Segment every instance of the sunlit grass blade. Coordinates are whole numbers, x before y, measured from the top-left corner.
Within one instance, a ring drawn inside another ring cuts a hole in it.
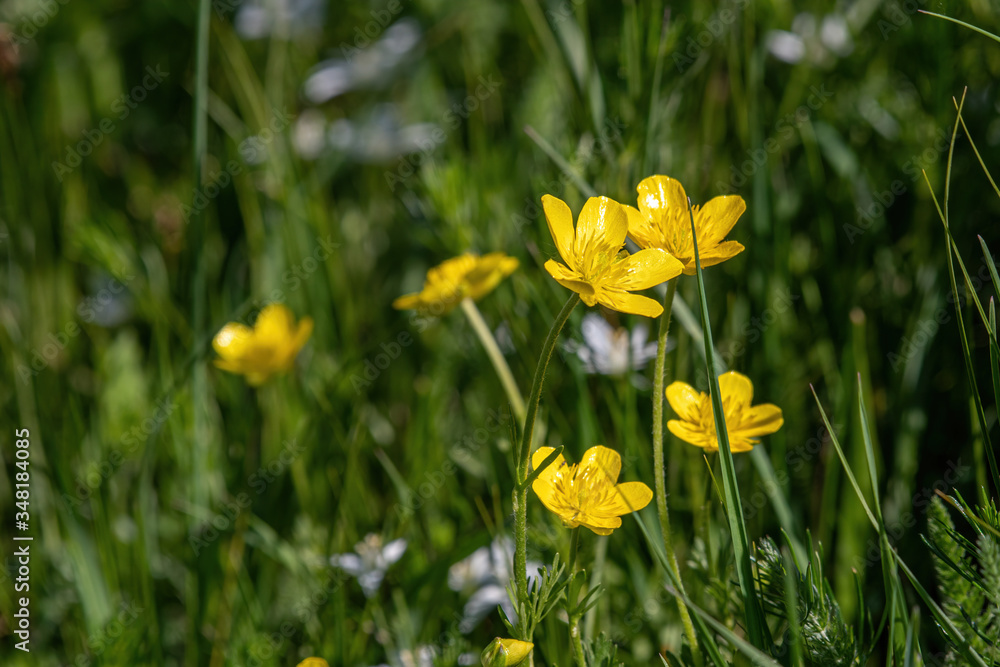
[[[1000,37],[970,24],[948,16],[931,12],[924,10],[918,10],[918,12],[952,22],[977,32],[994,40],[1000,43]]]
[[[828,418],[816,393],[815,388],[810,385],[814,398],[820,411],[821,417],[825,425],[838,456],[861,504],[873,528],[878,529],[879,524],[868,503],[847,460],[835,431],[830,423]]]
[[[953,296],[957,322],[962,345],[967,377],[972,399],[974,403],[982,435],[986,457],[988,461],[995,490],[1000,491],[1000,472],[990,443],[989,430],[975,374],[971,350],[962,313],[962,298],[958,290],[954,265],[953,254],[961,261],[958,251],[953,242],[950,229],[948,210],[953,151],[958,125],[957,118],[951,139],[946,170],[944,210],[938,202],[925,170],[923,174],[938,214],[945,228],[948,251],[947,255],[949,278]],[[966,289],[973,297],[976,303],[980,303],[971,287],[971,283],[962,266],[966,279]],[[958,117],[960,118],[964,99],[964,95],[958,109]],[[983,314],[983,321],[988,326],[988,318]],[[997,340],[991,330],[991,340]]]
[[[726,499],[726,511],[731,532],[738,578],[745,609],[747,630],[753,645],[762,650],[770,645],[769,632],[754,581],[749,541],[743,513],[743,506],[728,436],[724,410],[715,365],[715,356],[702,268],[700,260],[692,206],[689,198],[688,206],[700,301],[706,363],[714,415],[723,480],[723,488]]]
[[[978,236],[984,256],[984,261],[987,265],[990,272],[991,278],[996,296],[1000,297],[1000,278],[992,256],[985,241],[982,236]],[[994,339],[996,338],[996,331],[994,326],[992,333],[993,333]]]

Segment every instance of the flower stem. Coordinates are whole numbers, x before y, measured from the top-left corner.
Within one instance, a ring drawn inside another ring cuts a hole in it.
[[[525,406],[522,396],[511,371],[492,332],[472,299],[467,297],[462,300],[461,305],[464,312],[488,355],[497,375],[500,380],[518,422],[522,423],[525,418]]]
[[[668,282],[663,304],[665,309],[661,316],[657,338],[657,355],[655,359],[652,408],[653,416],[653,445],[656,504],[668,563],[676,582],[677,589],[682,595],[686,595],[675,551],[673,546],[665,484],[664,433],[665,363],[667,339],[671,321],[672,304],[680,277]],[[678,609],[695,664],[702,665],[702,658],[690,613],[681,597],[676,597]]]
[[[571,637],[574,647],[574,654],[576,661],[578,667],[587,667],[584,654],[578,617],[571,619],[570,630]]]
[[[516,487],[513,496],[513,506],[515,517],[515,537],[514,572],[518,601],[527,606],[528,588],[526,570],[527,486],[522,484],[527,479],[534,424],[542,388],[547,367],[560,332],[580,299],[578,294],[573,292],[555,319],[543,346],[533,379],[528,401],[522,437],[515,450],[516,460]],[[530,641],[530,637],[521,637],[525,641]]]

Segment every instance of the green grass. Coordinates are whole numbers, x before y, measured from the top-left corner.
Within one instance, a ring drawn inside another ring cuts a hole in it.
[[[304,32],[275,20],[268,38],[241,38],[230,5],[95,2],[54,4],[50,18],[29,3],[6,7],[0,17],[20,45],[0,52],[0,346],[4,353],[0,450],[0,661],[5,665],[292,665],[312,654],[338,665],[414,665],[423,646],[444,666],[508,633],[497,610],[467,633],[456,622],[469,596],[449,589],[449,567],[515,527],[511,503],[521,425],[508,418],[508,394],[462,309],[433,319],[391,309],[393,298],[418,289],[428,268],[465,251],[510,253],[522,266],[477,305],[526,397],[546,334],[568,295],[541,267],[557,254],[538,201],[548,192],[578,210],[593,192],[635,205],[636,183],[656,172],[680,178],[695,204],[734,191],[749,207],[729,236],[747,247],[740,256],[678,283],[665,374],[706,391],[705,362],[751,376],[756,400],[781,406],[785,425],[750,454],[711,457],[667,434],[665,456],[672,539],[705,665],[819,665],[818,618],[838,618],[868,665],[935,665],[951,649],[960,664],[992,664],[939,583],[941,554],[969,553],[963,581],[992,581],[990,500],[1000,492],[994,453],[1000,386],[996,329],[997,171],[997,14],[986,1],[918,6],[961,24],[887,3],[855,3],[847,14],[850,52],[811,51],[795,65],[771,56],[766,41],[808,11],[821,23],[829,3],[499,2],[332,3]],[[654,502],[607,538],[581,534],[579,561],[602,590],[579,624],[593,664],[690,664]],[[556,345],[542,391],[533,441],[563,449],[571,462],[596,443],[623,454],[622,479],[653,484],[651,364],[631,378],[588,375],[575,355]],[[316,324],[294,370],[257,389],[213,367],[212,335],[228,321],[251,322],[262,305],[278,299]],[[420,26],[419,46],[382,80],[315,106],[302,90],[316,64],[405,17]],[[401,125],[436,124],[428,151],[327,148],[310,158],[294,143],[310,122],[376,124],[390,106]],[[30,431],[31,655],[14,649],[15,577],[15,428]],[[409,543],[373,597],[329,561],[372,533]],[[527,560],[547,564],[567,555],[571,533],[528,492]],[[569,664],[574,659],[565,621],[553,610],[534,631],[536,665]],[[628,328],[654,321],[581,307],[574,309],[559,341],[580,340],[583,315],[595,311]],[[954,498],[951,532],[927,528],[935,490]],[[753,581],[762,538],[771,538],[769,586]],[[794,603],[808,597],[827,617]]]

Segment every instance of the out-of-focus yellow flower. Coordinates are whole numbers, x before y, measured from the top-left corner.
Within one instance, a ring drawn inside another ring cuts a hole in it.
[[[496,637],[481,653],[481,661],[484,667],[514,667],[524,661],[528,656],[533,648],[533,643],[514,639]]]
[[[261,310],[252,329],[240,323],[228,323],[218,332],[213,340],[213,346],[220,358],[215,361],[217,367],[230,372],[245,375],[248,383],[256,387],[266,381],[271,375],[288,370],[292,366],[297,355],[310,336],[313,328],[312,318],[305,317],[296,326],[293,313],[284,304],[269,304]]]
[[[683,262],[683,272],[688,275],[694,275],[696,270],[687,197],[683,187],[678,180],[666,176],[656,175],[644,179],[638,186],[638,209],[625,205],[628,218],[628,233],[640,248],[661,248]],[[693,205],[692,210],[697,238],[700,263],[703,268],[718,264],[729,259],[745,249],[739,242],[723,240],[746,209],[745,201],[737,195],[715,197],[703,206]]]
[[[662,249],[651,248],[629,255],[623,251],[628,228],[628,218],[622,205],[607,197],[589,197],[580,213],[575,230],[571,210],[565,202],[550,195],[544,195],[542,201],[549,229],[565,265],[554,260],[548,260],[544,267],[557,282],[578,294],[587,306],[600,304],[617,311],[653,317],[659,316],[664,309],[656,300],[629,292],[646,289],[670,280],[681,273],[683,264]]]
[[[477,300],[489,293],[506,277],[519,267],[518,260],[501,252],[496,252],[481,256],[471,253],[467,253],[444,262],[428,271],[422,292],[401,296],[392,303],[395,309],[413,309],[433,315],[441,315],[450,311],[466,297]]]
[[[616,484],[621,467],[621,456],[612,449],[596,445],[587,450],[579,464],[568,465],[561,454],[532,482],[532,488],[544,505],[562,519],[565,525],[572,528],[582,525],[599,535],[609,535],[615,529],[621,526],[621,516],[641,509],[649,503],[653,493],[643,482],[627,482]],[[541,447],[532,455],[532,467],[537,468],[552,451],[552,447]]]
[[[753,383],[746,375],[733,371],[719,375],[718,379],[731,451],[735,453],[749,451],[759,442],[758,437],[776,432],[783,424],[782,410],[774,404],[751,405],[753,396]],[[674,382],[666,388],[666,397],[681,419],[668,421],[668,429],[678,438],[709,451],[718,451],[718,444],[711,398],[708,394],[698,392],[688,384],[681,382]]]
[[[297,665],[297,667],[329,667],[329,663],[325,659],[317,657],[309,657],[304,660]]]

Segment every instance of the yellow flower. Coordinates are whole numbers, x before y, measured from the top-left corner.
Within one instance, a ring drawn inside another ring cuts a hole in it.
[[[489,293],[506,277],[518,268],[519,260],[497,251],[481,257],[470,252],[448,260],[428,271],[422,292],[401,296],[394,301],[393,307],[397,309],[414,309],[434,315],[439,315],[449,312],[466,297],[477,300]]]
[[[586,451],[581,462],[576,465],[568,465],[561,454],[532,482],[532,488],[544,505],[561,518],[566,526],[573,528],[582,525],[599,535],[610,535],[615,528],[621,527],[621,516],[641,509],[649,503],[653,493],[646,484],[639,482],[616,483],[621,467],[621,456],[614,450],[601,446],[595,446]],[[541,447],[532,455],[532,467],[537,468],[552,451],[552,447]]]
[[[753,385],[749,377],[734,371],[719,375],[718,379],[731,451],[735,453],[750,451],[759,441],[756,437],[775,433],[783,424],[782,409],[772,404],[751,405],[753,396]],[[678,438],[709,451],[718,451],[718,445],[711,399],[708,394],[698,392],[688,384],[681,382],[674,382],[666,388],[666,396],[671,406],[682,419],[668,421],[668,429]]]
[[[514,667],[524,661],[528,656],[533,648],[533,643],[514,639],[496,637],[481,653],[481,661],[484,667]]]
[[[296,327],[292,311],[282,304],[270,304],[261,310],[252,329],[240,323],[228,323],[216,334],[212,345],[221,358],[215,361],[217,367],[233,373],[244,374],[249,384],[257,386],[266,381],[272,374],[288,370],[292,366],[297,355],[310,336],[313,328],[312,318],[303,318]]]
[[[316,657],[309,657],[304,660],[297,665],[297,667],[329,667],[329,663],[325,659]]]
[[[638,186],[638,209],[625,205],[628,218],[628,233],[641,248],[661,248],[683,262],[683,273],[694,276],[696,270],[687,197],[681,182],[669,177],[656,175],[646,178]],[[746,209],[745,201],[737,195],[715,197],[702,207],[697,205],[692,206],[700,262],[703,268],[718,264],[729,259],[745,249],[737,241],[722,241]]]
[[[588,307],[598,303],[616,311],[654,317],[662,314],[663,308],[657,301],[630,292],[649,288],[672,279],[681,273],[683,264],[661,249],[642,250],[632,255],[621,252],[628,232],[628,218],[622,205],[607,197],[590,197],[581,210],[575,230],[571,210],[563,201],[549,194],[541,199],[551,235],[565,264],[550,260],[545,263],[545,269],[560,284],[577,293]]]

